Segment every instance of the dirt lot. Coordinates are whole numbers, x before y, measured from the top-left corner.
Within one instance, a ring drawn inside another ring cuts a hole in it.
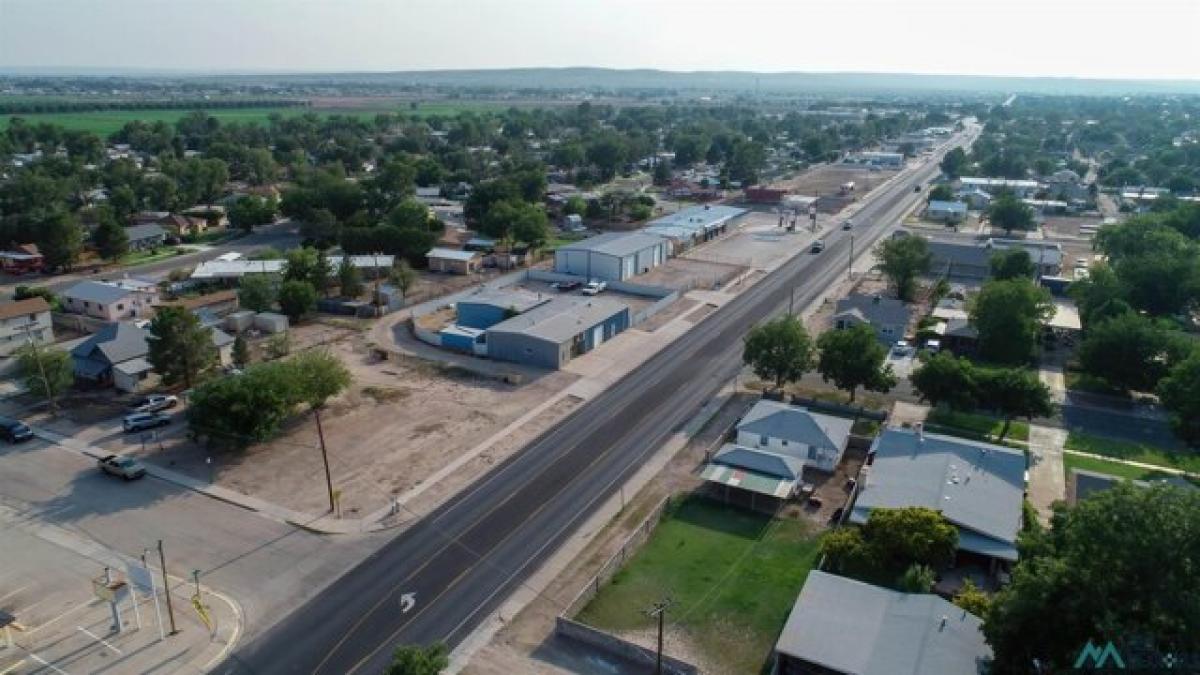
[[[865,167],[851,164],[831,164],[817,167],[794,178],[776,183],[770,187],[785,188],[797,194],[816,197],[837,193],[844,182],[855,181],[855,194],[860,195],[867,193],[898,172],[894,170],[883,169],[876,171],[872,171]]]
[[[744,266],[728,262],[712,261],[687,257],[676,257],[668,260],[661,265],[633,279],[635,283],[679,289],[688,289],[692,288],[711,289],[727,282],[745,270]]]
[[[1069,216],[1051,216],[1044,219],[1043,226],[1047,237],[1076,237],[1086,239],[1091,239],[1093,235],[1081,229],[1084,225],[1099,228],[1105,220],[1101,217]]]

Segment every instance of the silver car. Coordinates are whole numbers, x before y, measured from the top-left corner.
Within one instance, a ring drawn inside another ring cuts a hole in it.
[[[120,455],[109,455],[98,460],[98,466],[103,472],[120,477],[127,481],[136,479],[145,476],[147,472],[145,466],[133,458]]]
[[[168,425],[171,421],[170,417],[161,413],[137,413],[126,416],[123,420],[123,428],[126,433],[129,433],[146,430]]]

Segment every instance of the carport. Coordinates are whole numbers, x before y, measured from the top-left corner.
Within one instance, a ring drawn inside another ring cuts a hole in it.
[[[710,495],[724,502],[757,510],[775,512],[796,493],[805,463],[797,458],[735,444],[729,443],[723,446],[703,469],[701,474]]]

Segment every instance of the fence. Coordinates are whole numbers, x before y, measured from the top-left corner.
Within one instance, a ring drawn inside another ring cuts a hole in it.
[[[642,309],[631,316],[631,327],[639,325],[667,307],[679,299],[679,292],[675,291],[670,294],[661,298],[650,305]]]
[[[621,639],[598,629],[574,621],[560,615],[556,620],[555,632],[559,636],[569,638],[616,656],[626,661],[638,663],[654,664],[656,660],[656,652],[636,644]],[[662,658],[662,672],[677,675],[696,675],[699,671],[697,667],[664,654]]]

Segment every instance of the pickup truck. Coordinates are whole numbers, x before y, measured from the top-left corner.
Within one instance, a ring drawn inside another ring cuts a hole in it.
[[[606,290],[607,286],[606,282],[598,280],[592,280],[585,285],[581,292],[585,295],[594,296]]]
[[[568,292],[579,288],[582,286],[582,282],[578,281],[560,281],[551,283],[551,287],[560,292]]]

